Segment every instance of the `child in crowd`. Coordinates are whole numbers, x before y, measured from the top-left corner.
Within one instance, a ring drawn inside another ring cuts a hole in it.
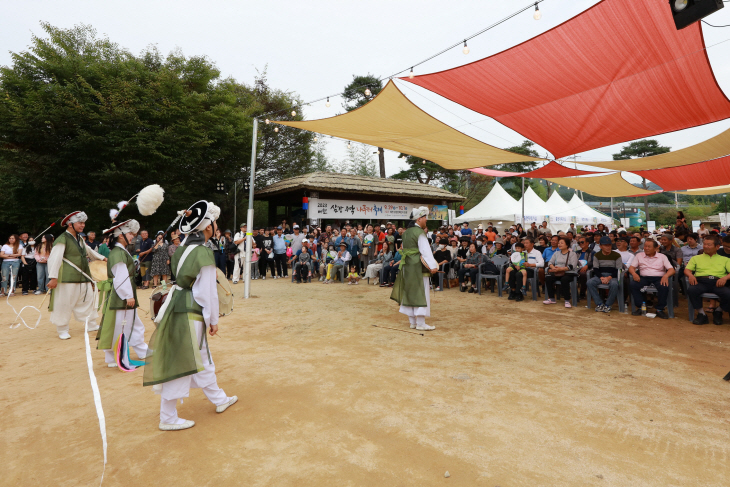
[[[324,281],[325,284],[332,282],[332,271],[337,255],[334,244],[330,243],[328,246],[328,250],[325,257],[326,271],[326,275]]]
[[[258,262],[260,255],[261,249],[257,248],[256,241],[252,239],[251,258],[251,263],[256,265],[252,265],[252,270],[251,279],[259,279],[259,266]]]
[[[348,281],[348,285],[358,285],[361,278],[357,272],[357,270],[355,266],[350,266],[350,272],[347,276]]]
[[[520,255],[520,261],[514,262],[517,260],[511,257],[510,264],[506,270],[506,274],[505,279],[507,283],[504,290],[510,289],[509,299],[512,300],[522,301],[524,295],[526,295],[527,272],[525,266],[528,257],[524,251],[524,245],[521,241],[514,244],[514,251],[511,256]],[[512,288],[510,288],[510,273],[513,272],[522,273],[522,286],[521,293],[516,293],[516,280]]]

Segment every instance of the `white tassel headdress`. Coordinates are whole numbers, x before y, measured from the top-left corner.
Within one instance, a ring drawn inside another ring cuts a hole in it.
[[[140,214],[144,216],[152,215],[157,210],[164,200],[164,190],[157,183],[146,187],[141,190],[137,197],[137,204]]]

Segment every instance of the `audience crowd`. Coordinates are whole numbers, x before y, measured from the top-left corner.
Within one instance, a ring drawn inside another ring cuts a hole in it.
[[[519,224],[500,230],[491,223],[472,229],[469,224],[443,226],[427,233],[441,271],[431,277],[434,291],[442,291],[444,287],[458,287],[461,292],[476,293],[481,290],[483,277],[488,291],[494,292],[500,280],[509,300],[523,301],[532,285],[545,294],[543,304],[557,304],[559,294],[566,308],[590,296],[596,312],[608,313],[619,299],[628,305],[633,297],[635,315],[646,314],[646,307],[655,307],[655,317],[667,319],[667,302],[683,292],[697,313],[692,322],[699,325],[709,323],[708,313],[715,324],[722,324],[723,311],[730,313],[730,235],[719,229],[706,229],[704,223],[696,233],[689,230],[682,214],[678,212],[677,224],[672,228],[661,228],[656,232],[630,232],[622,227],[612,231],[602,224],[578,229],[572,223],[568,231],[552,233],[546,221],[539,225],[533,222],[526,230]],[[392,288],[399,269],[404,228],[391,223],[309,226],[289,225],[285,219],[276,227],[253,228],[251,279],[289,278],[297,283],[317,281],[327,284],[339,281],[355,286],[363,282]],[[46,233],[36,242],[23,232],[8,237],[0,252],[2,276],[0,296],[14,296],[16,287],[21,287],[23,295],[46,293],[48,279],[46,265],[54,237]],[[175,231],[169,236],[158,230],[153,240],[147,230],[142,230],[127,250],[139,260],[140,270],[137,279],[141,289],[174,283],[174,269],[170,269],[170,259],[181,242]],[[214,252],[216,265],[234,285],[243,278],[247,227],[242,223],[238,232],[218,230],[206,244]],[[98,240],[94,231],[82,235],[88,245],[106,257],[110,251],[108,237]],[[716,295],[703,306],[703,294]]]

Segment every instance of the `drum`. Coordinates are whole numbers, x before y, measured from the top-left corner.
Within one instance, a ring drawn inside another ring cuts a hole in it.
[[[97,261],[93,261],[89,263],[90,272],[92,279],[97,282],[106,281],[112,277],[108,275],[107,268],[107,262],[99,260]]]
[[[233,295],[232,288],[224,273],[218,268],[216,268],[217,272],[217,291],[219,303],[219,316],[225,316],[231,314],[233,311]]]
[[[150,299],[150,315],[153,321],[158,313],[162,305],[165,301],[170,290],[163,290],[163,286],[159,286],[153,290]]]

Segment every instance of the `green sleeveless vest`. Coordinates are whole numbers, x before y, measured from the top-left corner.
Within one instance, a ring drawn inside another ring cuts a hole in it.
[[[161,319],[149,342],[149,348],[151,352],[147,355],[142,385],[148,386],[166,382],[202,371],[203,367],[200,352],[203,342],[197,343],[196,322],[203,322],[202,307],[193,299],[192,287],[203,266],[216,266],[213,251],[203,245],[197,245],[187,256],[181,268],[177,270],[178,263],[189,246],[179,246],[171,258],[171,267],[175,273],[176,283],[181,289],[176,288],[167,309]],[[206,339],[204,330],[202,340]]]
[[[421,262],[421,256],[418,246],[418,240],[419,236],[424,234],[424,231],[416,225],[406,230],[403,236],[403,247],[401,251],[402,258],[400,264],[400,270],[396,279],[390,298],[404,306],[423,307],[427,306],[424,288],[423,277],[431,275],[430,270]]]
[[[59,236],[54,242],[54,246],[61,244],[65,245],[64,258],[71,262],[88,275],[90,275],[90,271],[86,254],[86,246],[82,239],[79,243],[71,234],[66,231]],[[81,273],[63,261],[58,278],[58,283],[81,283],[90,282],[90,280],[83,276]]]
[[[112,268],[119,263],[124,263],[130,276],[129,280],[131,284],[135,301],[134,308],[140,307],[137,298],[135,276],[136,271],[134,261],[131,255],[125,250],[115,245],[109,255],[107,263],[107,272],[109,276],[113,276],[112,272]],[[119,297],[112,283],[112,288],[110,291],[109,304],[108,308],[113,310],[128,309],[126,302]]]

